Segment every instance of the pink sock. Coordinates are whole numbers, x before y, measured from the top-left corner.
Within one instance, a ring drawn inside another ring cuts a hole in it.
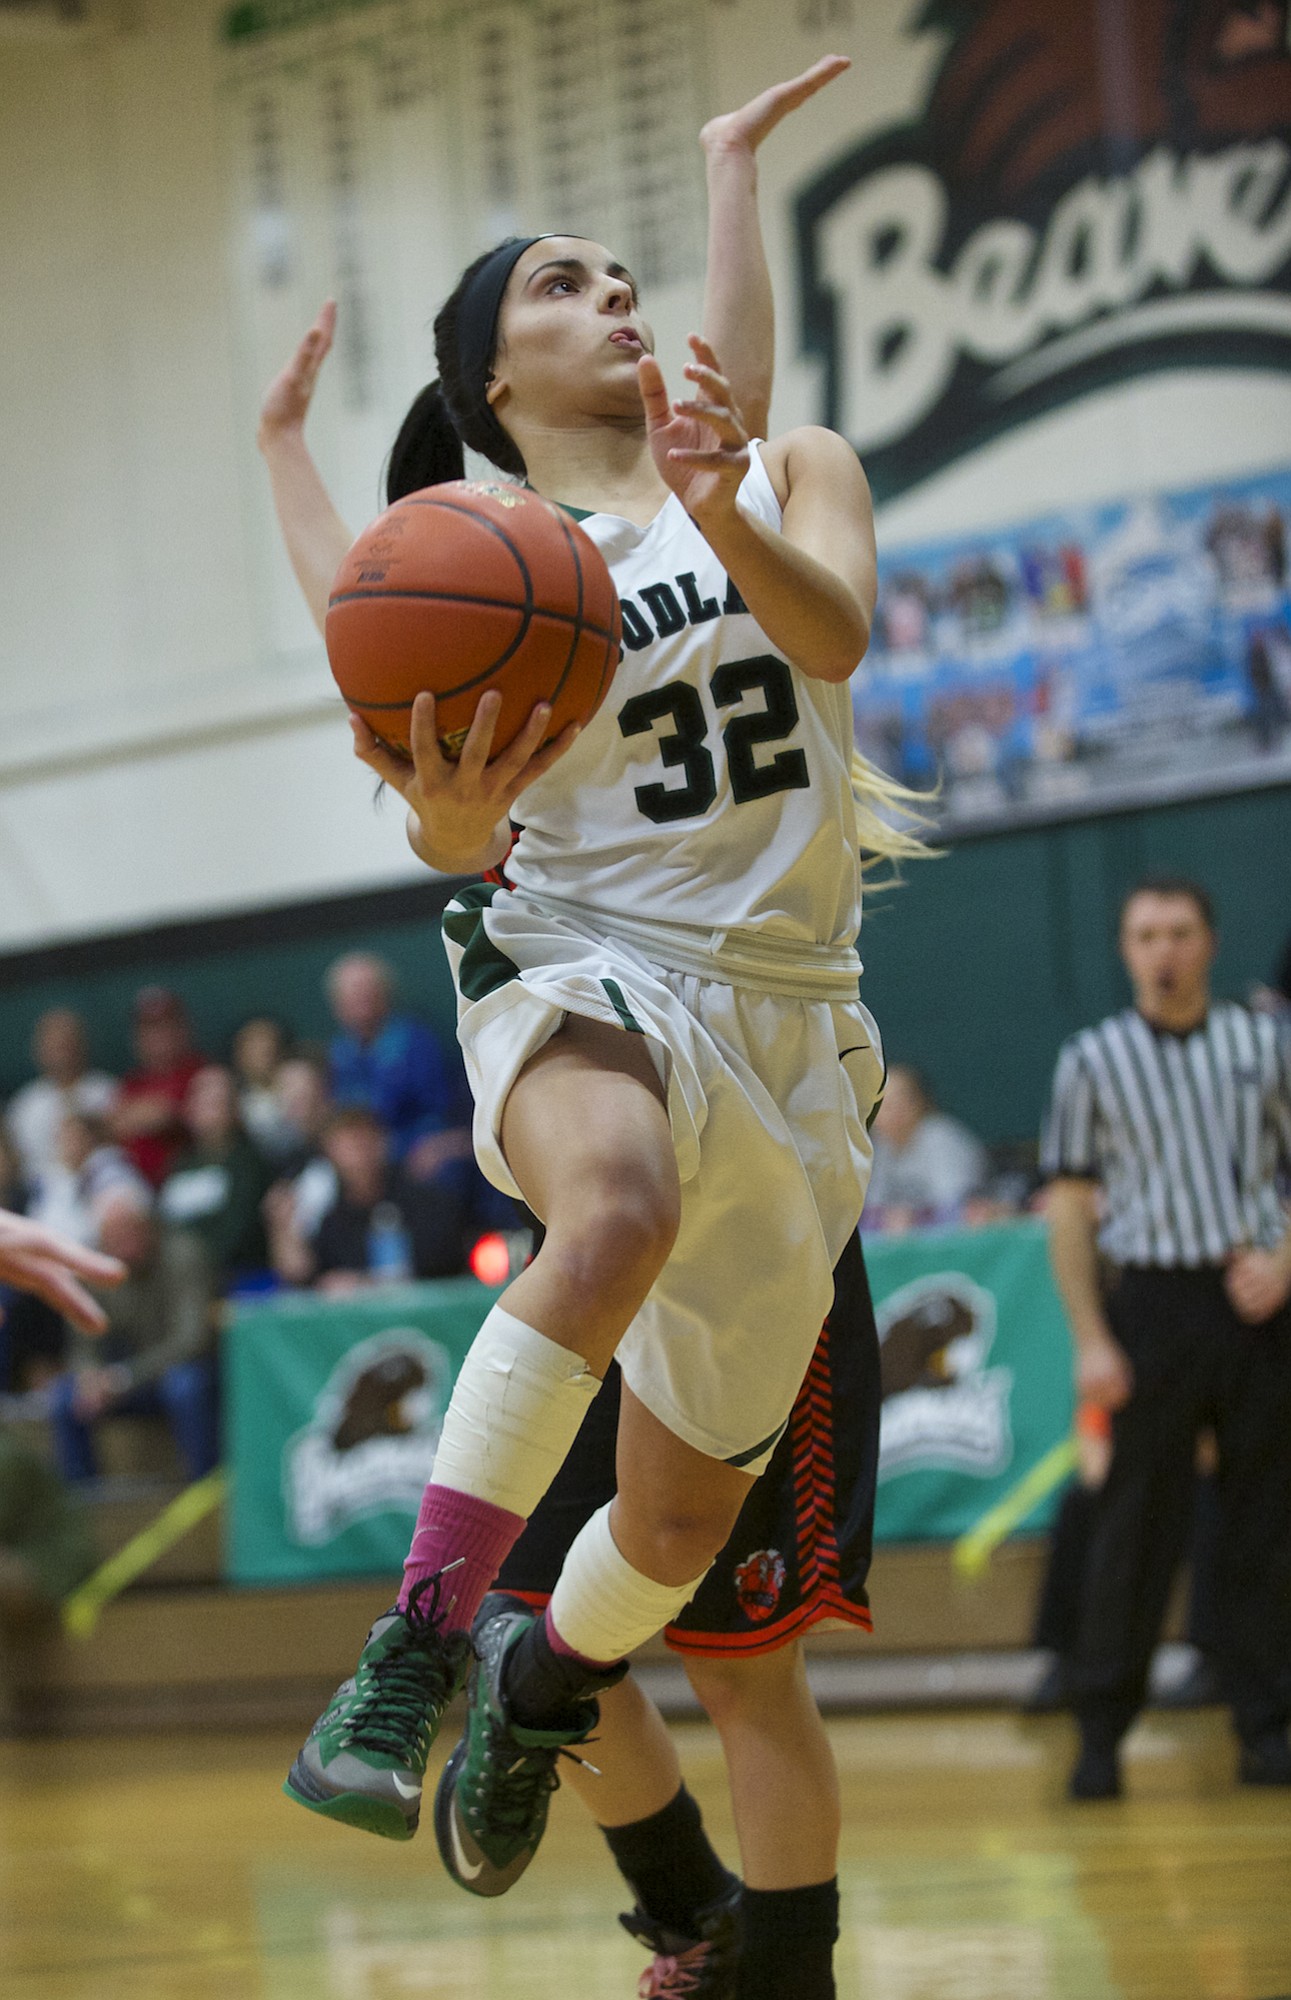
[[[553,1621],[550,1604],[549,1603],[544,1615],[544,1625],[547,1638],[553,1652],[560,1656],[574,1659],[598,1672],[606,1672],[619,1663],[613,1661],[608,1662],[591,1660],[571,1647],[560,1635]]]
[[[432,1482],[425,1488],[409,1553],[404,1563],[404,1580],[397,1607],[406,1610],[410,1590],[419,1582],[454,1564],[443,1580],[444,1625],[448,1631],[468,1630],[502,1562],[526,1525],[523,1518],[486,1501]]]

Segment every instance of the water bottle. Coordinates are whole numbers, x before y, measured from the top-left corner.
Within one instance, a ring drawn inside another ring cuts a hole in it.
[[[368,1241],[368,1266],[371,1276],[379,1283],[392,1284],[409,1282],[413,1276],[413,1260],[411,1239],[400,1211],[394,1203],[386,1201],[376,1205],[371,1216]]]

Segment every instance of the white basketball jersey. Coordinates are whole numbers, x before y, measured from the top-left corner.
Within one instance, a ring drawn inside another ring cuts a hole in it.
[[[624,656],[603,706],[566,756],[519,797],[514,815],[524,825],[506,867],[515,886],[635,920],[752,931],[805,944],[844,946],[854,942],[860,925],[861,889],[857,832],[851,784],[852,714],[848,688],[807,677],[789,663],[748,613],[715,554],[673,494],[647,528],[607,514],[588,515],[580,523],[607,559],[623,608]],[[755,442],[737,502],[745,513],[779,530],[781,507]]]

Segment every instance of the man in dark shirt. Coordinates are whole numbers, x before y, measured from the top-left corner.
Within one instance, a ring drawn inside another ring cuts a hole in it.
[[[338,1293],[386,1278],[433,1278],[461,1273],[466,1267],[467,1214],[465,1203],[449,1183],[415,1181],[389,1157],[389,1138],[380,1121],[369,1111],[355,1107],[334,1112],[323,1131],[323,1147],[338,1176],[340,1194],[322,1218],[312,1244],[315,1279],[323,1289]]]
[[[184,1101],[184,1115],[191,1142],[162,1186],[159,1208],[166,1223],[192,1230],[204,1243],[221,1291],[226,1291],[240,1279],[263,1272],[269,1261],[261,1206],[271,1178],[265,1160],[242,1125],[234,1077],[228,1069],[213,1064],[197,1072]]]

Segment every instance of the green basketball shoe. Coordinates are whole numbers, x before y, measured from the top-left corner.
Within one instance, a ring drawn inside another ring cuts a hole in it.
[[[445,1870],[463,1889],[476,1896],[495,1897],[509,1890],[532,1861],[545,1831],[551,1796],[561,1783],[556,1760],[587,1740],[600,1715],[594,1698],[576,1703],[568,1730],[524,1728],[510,1719],[503,1681],[506,1663],[515,1645],[536,1620],[522,1602],[494,1593],[485,1602],[473,1630],[477,1662],[469,1691],[467,1729],[445,1765],[435,1796],[433,1826]]]
[[[417,1828],[427,1758],[445,1708],[464,1684],[472,1657],[471,1637],[465,1632],[443,1632],[440,1605],[441,1573],[413,1587],[405,1612],[394,1609],[373,1624],[353,1677],[342,1683],[295,1760],[283,1787],[288,1797],[318,1814],[394,1840],[410,1840]]]

